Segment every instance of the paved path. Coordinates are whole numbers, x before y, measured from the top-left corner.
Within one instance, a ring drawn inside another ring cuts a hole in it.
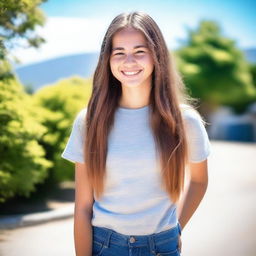
[[[73,235],[73,218],[68,219],[55,221],[38,225],[20,228],[13,230],[3,231],[5,232],[0,231],[1,244],[0,247],[0,255],[3,256],[69,256],[74,256]]]
[[[184,230],[183,237],[183,256],[252,256],[256,256],[256,238],[255,234],[256,230],[256,144],[239,143],[225,143],[218,141],[212,141],[212,153],[209,159],[209,183],[207,192],[202,202],[197,210]]]
[[[200,206],[184,230],[182,236],[183,245],[182,256],[256,256],[256,235],[255,237],[256,226],[256,144],[212,141],[212,152],[209,158],[209,184],[207,192]],[[73,237],[73,218],[65,220],[56,221],[34,226],[5,231],[0,234],[0,255],[9,256],[23,256],[27,255],[40,256],[74,256]]]

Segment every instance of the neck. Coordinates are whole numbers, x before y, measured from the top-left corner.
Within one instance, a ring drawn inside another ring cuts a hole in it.
[[[141,108],[150,104],[150,97],[151,87],[147,86],[146,87],[144,86],[134,88],[130,88],[125,86],[122,86],[122,93],[121,97],[119,101],[119,105],[120,107],[129,108]]]

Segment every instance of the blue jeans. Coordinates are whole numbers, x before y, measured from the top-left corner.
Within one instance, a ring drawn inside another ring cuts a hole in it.
[[[92,226],[93,228],[93,245],[92,256],[181,256],[178,247],[178,241],[180,229],[179,223],[178,225],[168,230],[148,235],[126,235],[118,233],[114,230],[103,227]]]

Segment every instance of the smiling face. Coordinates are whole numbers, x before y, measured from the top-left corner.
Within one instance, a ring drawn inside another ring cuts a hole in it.
[[[140,32],[134,29],[130,28],[125,28],[118,32],[113,36],[112,45],[112,49],[110,57],[110,66],[112,73],[115,78],[121,82],[122,86],[134,87],[139,86],[151,86],[152,74],[154,67],[153,59],[148,47],[147,42],[144,35]]]

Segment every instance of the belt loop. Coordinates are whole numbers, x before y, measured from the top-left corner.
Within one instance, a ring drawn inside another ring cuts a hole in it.
[[[111,236],[113,232],[112,230],[108,229],[106,235],[105,240],[104,238],[104,243],[103,244],[104,248],[108,248],[109,246]]]
[[[148,238],[150,253],[151,251],[154,255],[156,250],[155,244],[154,235],[149,235]]]

